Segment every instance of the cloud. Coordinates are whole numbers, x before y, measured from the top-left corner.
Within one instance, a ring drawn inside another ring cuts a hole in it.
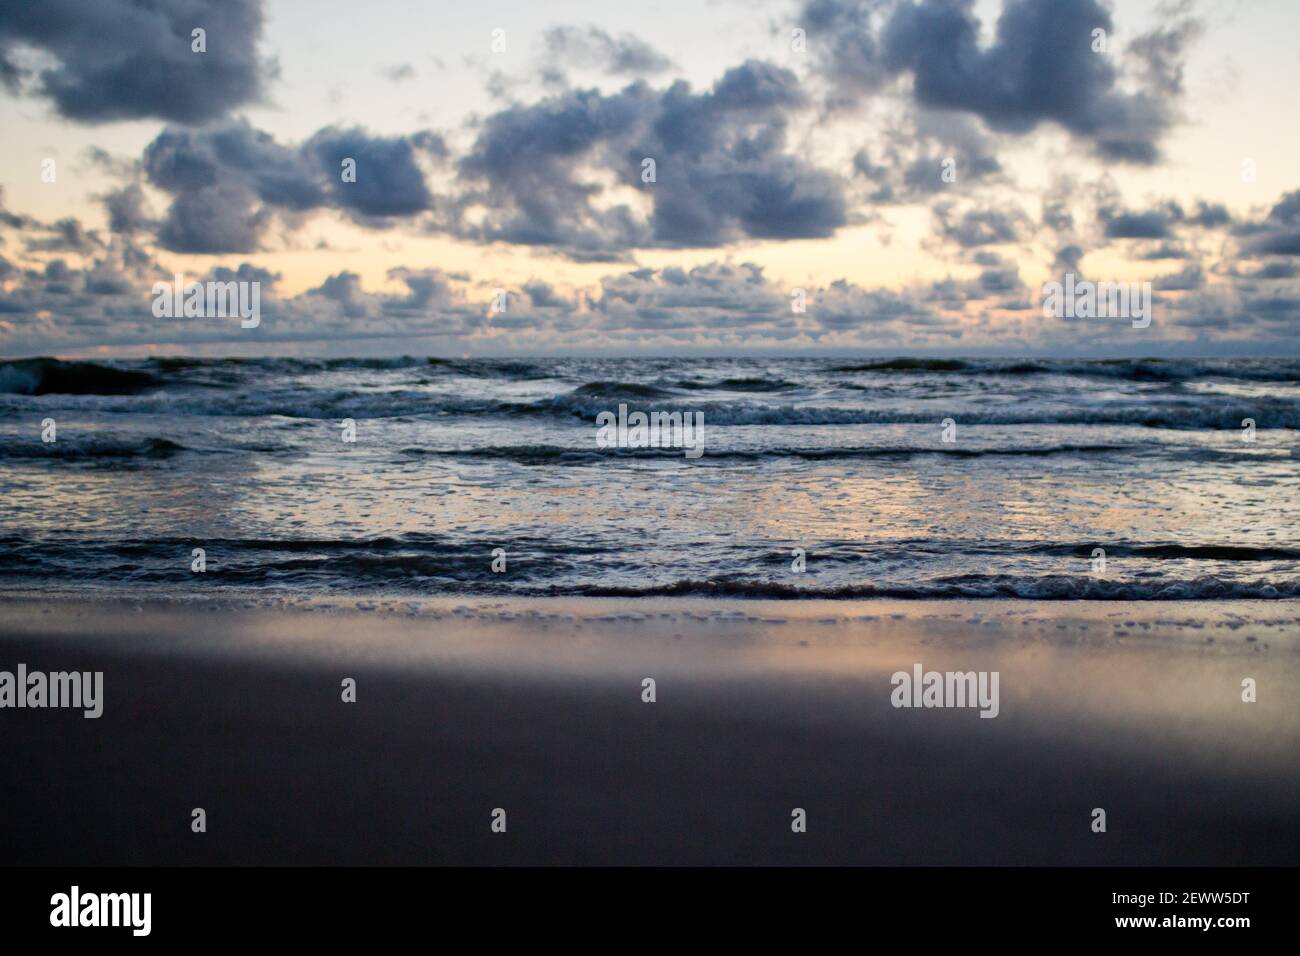
[[[1285,256],[1300,256],[1300,189],[1286,194],[1273,206],[1265,219],[1259,222],[1242,224],[1234,231],[1243,238],[1242,249],[1244,255],[1254,257],[1270,255]]]
[[[29,88],[51,101],[62,117],[85,122],[155,118],[183,124],[198,124],[221,118],[234,108],[260,101],[276,68],[257,54],[263,27],[262,0],[65,0],[11,1],[0,4],[0,71],[8,88]],[[13,53],[23,48],[34,48],[48,55],[49,64],[23,71]],[[196,28],[205,29],[207,53],[191,50],[191,32]]]
[[[1156,245],[1138,253],[1137,258],[1148,261],[1176,259],[1186,259],[1191,257],[1191,253],[1185,246],[1175,242],[1161,242]]]
[[[1007,293],[1019,290],[1023,287],[1017,267],[1013,267],[994,269],[986,269],[980,275],[978,281],[981,290],[988,293]]]
[[[257,251],[261,245],[261,238],[271,219],[269,209],[257,206],[256,194],[238,184],[223,183],[185,191],[172,203],[158,234],[158,240],[163,247],[176,252],[208,254]]]
[[[1113,239],[1169,240],[1174,238],[1176,229],[1180,227],[1213,230],[1229,226],[1234,220],[1224,205],[1198,200],[1190,215],[1178,202],[1167,200],[1148,209],[1135,211],[1119,209],[1108,198],[1098,207],[1098,217],[1103,226],[1104,236]],[[1141,258],[1151,259],[1168,258],[1184,258],[1188,254],[1182,246],[1172,242],[1164,242],[1158,247],[1141,254]]]
[[[1078,276],[1082,259],[1085,253],[1081,247],[1075,244],[1070,244],[1059,249],[1055,254],[1053,269],[1057,274],[1074,273]]]
[[[409,289],[405,296],[386,298],[381,309],[386,315],[419,316],[451,310],[457,303],[459,298],[450,279],[442,270],[397,268],[389,271],[388,276],[399,280]]]
[[[427,130],[404,137],[376,138],[358,129],[325,128],[300,146],[286,146],[242,119],[197,130],[168,127],[145,150],[142,170],[150,183],[173,197],[157,237],[167,250],[194,253],[248,253],[259,249],[273,219],[325,208],[338,208],[373,226],[388,217],[412,216],[430,208],[433,200],[417,160],[420,155],[440,156],[446,151],[441,139]],[[343,182],[341,162],[346,158],[356,161],[356,182]]]
[[[854,172],[876,184],[876,188],[869,198],[874,203],[908,202],[921,201],[934,194],[973,184],[990,184],[1002,178],[1003,169],[995,154],[993,142],[973,120],[960,113],[919,109],[883,134],[882,144],[874,153],[881,161],[876,164],[866,148],[860,149],[853,160]]]
[[[155,225],[148,210],[144,191],[138,183],[132,183],[111,191],[102,198],[109,217],[109,228],[111,232],[132,235],[150,228]]]
[[[26,247],[28,252],[67,252],[79,254],[88,254],[101,247],[102,243],[97,232],[85,229],[76,217],[66,217],[50,225],[42,227],[33,225],[33,231],[44,233],[38,237],[27,238]]]
[[[786,239],[828,237],[849,220],[843,180],[786,150],[786,117],[807,102],[793,72],[763,62],[749,61],[727,71],[708,92],[696,93],[682,80],[659,92],[639,81],[608,97],[596,90],[573,90],[528,106],[512,106],[488,117],[458,170],[464,188],[454,232],[472,239],[551,247],[575,259],[616,259],[635,247],[715,247],[747,238]],[[617,198],[613,185],[640,191],[640,199]],[[643,182],[646,160],[654,160],[654,182]]]
[[[397,83],[416,78],[417,72],[411,64],[407,63],[403,63],[379,69],[380,75],[392,82]]]
[[[557,27],[547,31],[543,39],[547,60],[574,66],[598,69],[613,75],[649,76],[665,72],[673,67],[672,61],[641,39],[631,34],[622,34],[616,37],[595,26],[582,27]]]
[[[824,286],[793,287],[770,280],[756,264],[712,262],[691,268],[639,269],[604,278],[600,295],[591,304],[602,339],[625,344],[666,343],[702,347],[830,346],[851,342],[934,344],[960,336],[961,319],[935,308],[932,286],[902,289],[864,288],[841,278]],[[805,308],[801,313],[794,308],[796,287]]]
[[[823,42],[830,54],[815,61],[815,69],[830,85],[832,106],[856,103],[896,76],[910,76],[915,102],[933,109],[958,110],[979,116],[993,131],[1024,134],[1049,121],[1062,127],[1110,160],[1149,164],[1159,159],[1159,140],[1176,119],[1174,100],[1181,92],[1181,63],[1187,46],[1198,32],[1195,22],[1185,19],[1134,41],[1125,55],[1142,65],[1139,87],[1130,93],[1121,88],[1120,75],[1108,54],[1092,51],[1092,30],[1114,31],[1111,16],[1096,0],[1005,0],[990,43],[983,43],[973,0],[897,0],[812,0],[802,10],[811,42]]]
[[[1233,220],[1231,215],[1225,206],[1221,204],[1198,201],[1195,211],[1185,220],[1190,224],[1206,229],[1214,229],[1230,225]]]
[[[1289,279],[1300,277],[1300,267],[1294,263],[1286,260],[1275,260],[1250,271],[1233,271],[1236,277],[1251,280],[1262,280],[1267,281]]]
[[[555,247],[573,258],[613,259],[623,250],[647,242],[650,233],[625,202],[596,208],[591,199],[602,191],[601,184],[579,178],[578,166],[593,161],[612,162],[609,143],[627,138],[644,123],[644,116],[653,109],[654,93],[643,83],[636,83],[609,97],[594,90],[571,91],[530,106],[511,106],[486,118],[474,144],[457,165],[463,192],[457,203],[458,220],[448,228],[456,234],[479,241]],[[629,185],[640,172],[640,160],[619,178]],[[463,219],[466,209],[475,209],[480,215],[474,220]]]
[[[28,217],[10,212],[6,209],[5,202],[4,187],[0,185],[0,225],[13,229],[22,229],[27,227],[32,221]]]
[[[321,174],[332,182],[332,197],[339,207],[369,217],[410,216],[430,209],[433,201],[418,160],[421,152],[440,157],[445,155],[446,149],[440,137],[427,131],[398,137],[371,137],[359,129],[328,128],[317,132],[303,147],[303,151],[314,156],[319,163]],[[356,182],[344,182],[341,173],[344,159],[353,159],[356,165]]]
[[[802,286],[768,277],[758,264],[713,261],[689,267],[637,268],[607,274],[593,290],[560,290],[541,278],[507,289],[507,312],[491,312],[492,282],[433,268],[397,268],[387,273],[400,289],[368,292],[357,274],[342,270],[304,293],[284,298],[276,292],[278,275],[248,262],[211,268],[207,279],[262,282],[262,324],[254,331],[220,320],[157,320],[150,313],[151,284],[173,276],[119,235],[81,268],[60,258],[25,269],[0,261],[7,289],[0,297],[0,354],[46,354],[100,347],[137,354],[142,347],[173,347],[190,353],[267,354],[274,349],[342,354],[449,353],[502,354],[526,350],[533,354],[591,349],[616,353],[660,350],[919,349],[999,345],[1071,346],[1101,335],[1095,327],[1042,324],[1037,294],[1025,287],[1013,263],[985,248],[969,255],[981,269],[974,278],[909,284],[899,288],[864,287],[844,279]],[[1236,340],[1260,343],[1294,341],[1294,324],[1300,313],[1300,294],[1283,269],[1269,269],[1267,286],[1256,276],[1207,284],[1200,265],[1190,264],[1179,272],[1153,281],[1163,295],[1161,333],[1170,341],[1191,341],[1209,329]],[[1057,264],[1077,264],[1078,248],[1062,250]]]
[[[940,203],[933,208],[932,212],[938,231],[943,238],[965,248],[1016,242],[1020,240],[1028,226],[1028,219],[1022,211],[1014,207],[1003,209],[991,208],[971,208],[956,216],[952,203]]]
[[[1205,284],[1205,279],[1202,267],[1197,263],[1192,263],[1175,273],[1157,278],[1153,283],[1153,287],[1158,291],[1190,291],[1202,288]]]
[[[821,73],[830,83],[833,91],[829,105],[833,108],[849,107],[881,88],[891,77],[892,72],[883,61],[876,35],[880,12],[885,4],[863,0],[810,0],[804,6],[798,23],[805,30],[811,49],[829,51],[824,55],[819,54],[814,62]]]
[[[309,290],[308,294],[318,296],[340,304],[344,317],[357,318],[367,315],[367,308],[363,297],[360,277],[355,273],[346,271],[327,277],[320,287]]]
[[[1173,227],[1185,219],[1184,212],[1177,203],[1168,202],[1160,206],[1149,210],[1133,212],[1104,207],[1099,210],[1099,217],[1103,224],[1106,237],[1124,239],[1164,239],[1173,236]]]
[[[148,294],[153,281],[167,277],[149,255],[127,240],[118,237],[105,246],[98,246],[80,267],[60,257],[25,267],[9,266],[5,277],[8,288],[0,293],[0,354],[48,354],[69,343],[92,344],[110,341],[115,330],[151,319]]]

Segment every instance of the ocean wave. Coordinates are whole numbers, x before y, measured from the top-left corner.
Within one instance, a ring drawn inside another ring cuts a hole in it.
[[[847,373],[944,373],[979,376],[1007,376],[1052,375],[1117,379],[1139,382],[1179,382],[1203,378],[1216,378],[1263,382],[1300,382],[1300,361],[1256,360],[1185,360],[1150,358],[1136,359],[1107,359],[1084,361],[1054,360],[974,360],[898,358],[882,361],[836,365],[829,371]]]
[[[609,381],[588,382],[574,389],[571,394],[585,398],[598,397],[611,401],[630,398],[658,398],[669,397],[675,394],[672,390],[658,386],[640,383]]]
[[[682,577],[656,580],[666,570],[642,564],[636,547],[599,537],[586,540],[529,534],[497,534],[489,544],[473,544],[456,535],[410,533],[358,538],[201,538],[209,563],[203,582],[219,586],[299,586],[313,590],[385,587],[460,592],[610,596],[713,596],[767,598],[1019,598],[1101,600],[1167,600],[1300,597],[1300,548],[1259,544],[1100,541],[1069,542],[948,538],[883,541],[808,541],[809,562],[822,570],[793,584],[783,572],[790,552],[768,540],[712,551],[700,568],[724,565],[737,569],[725,574],[681,570]],[[193,584],[187,558],[196,541],[188,537],[95,539],[70,533],[0,534],[0,577]],[[1103,545],[1109,560],[1134,562],[1115,566],[1110,576],[1059,572],[1066,558],[1072,567],[1085,567],[1096,546]],[[495,575],[490,568],[493,547],[504,548],[511,560],[510,576]],[[1016,571],[953,573],[953,561],[978,570],[1001,563]],[[1040,570],[1027,573],[1025,563]]]
[[[953,418],[959,426],[1071,425],[1124,426],[1182,431],[1209,430],[1239,433],[1244,419],[1253,419],[1259,430],[1300,429],[1300,398],[1196,396],[1159,400],[1120,399],[1067,403],[1063,396],[1045,396],[1046,400],[977,404],[966,398],[954,398],[950,404],[929,394],[914,402],[821,404],[777,403],[748,400],[695,402],[650,385],[623,393],[596,391],[585,386],[553,396],[530,400],[501,398],[462,389],[450,393],[416,387],[382,390],[359,388],[309,389],[283,388],[278,384],[264,389],[224,388],[218,391],[138,395],[80,394],[42,398],[42,409],[66,409],[110,415],[154,415],[212,417],[274,417],[307,420],[422,418],[427,420],[550,419],[594,425],[598,413],[615,412],[622,403],[631,411],[686,414],[702,412],[706,426],[786,426],[921,425],[938,427],[943,418]],[[26,396],[0,396],[0,407],[21,412]],[[1209,460],[1235,454],[1208,448],[1196,453]],[[1270,454],[1264,446],[1243,446],[1243,452],[1256,451],[1262,458]]]
[[[1016,448],[993,448],[977,449],[952,446],[920,447],[913,446],[804,448],[786,447],[712,450],[706,447],[704,454],[692,464],[697,466],[704,462],[764,462],[783,459],[819,461],[886,459],[904,459],[916,456],[942,456],[959,458],[1008,457],[1033,457],[1144,452],[1150,450],[1146,446],[1069,444]],[[528,465],[597,465],[613,460],[660,459],[680,458],[685,448],[588,448],[534,444],[450,449],[410,446],[399,449],[399,454],[415,457],[425,456],[469,460],[503,460]]]
[[[770,392],[791,390],[798,387],[795,383],[778,378],[746,377],[731,377],[712,381],[702,381],[697,379],[683,380],[676,383],[677,388],[690,391],[715,390],[753,392]]]
[[[656,405],[638,404],[630,410],[649,412],[703,412],[706,425],[785,425],[938,424],[943,417],[952,417],[958,424],[979,425],[1055,424],[1076,425],[1107,424],[1176,429],[1240,430],[1243,418],[1255,419],[1259,428],[1300,428],[1300,400],[1280,398],[1233,400],[1189,398],[1178,402],[1116,401],[1088,406],[1044,407],[1025,402],[989,407],[973,407],[967,402],[954,408],[906,409],[883,407],[706,402],[690,404],[679,400]],[[609,410],[608,403],[593,402],[587,393],[575,392],[522,405],[501,405],[502,413],[532,414],[549,413],[593,421],[598,413]]]
[[[835,366],[830,370],[840,372],[965,372],[979,369],[962,360],[926,359],[900,357],[889,360]]]
[[[65,403],[50,405],[115,415],[152,414],[215,417],[279,417],[309,420],[402,418],[407,417],[474,419],[549,418],[594,424],[597,415],[627,403],[630,412],[703,413],[706,427],[731,426],[937,425],[949,416],[960,425],[1114,425],[1179,430],[1214,430],[1239,433],[1244,419],[1253,419],[1260,430],[1300,429],[1300,399],[1275,397],[1253,399],[1193,396],[1172,400],[1115,399],[1107,402],[1066,404],[1060,397],[1046,404],[1027,401],[980,405],[958,398],[949,406],[925,395],[926,405],[824,404],[768,403],[748,400],[693,402],[653,386],[638,386],[622,394],[583,387],[544,399],[518,400],[424,390],[417,388],[377,391],[361,389],[272,390],[268,395],[241,389],[190,395],[70,395]],[[22,399],[8,398],[9,408]],[[1206,457],[1218,454],[1207,448]]]
[[[1300,399],[1289,385],[1279,394],[1251,396],[1186,389],[1188,381],[1219,379],[1300,385],[1300,362],[1286,361],[1038,360],[896,359],[856,364],[803,360],[752,367],[733,362],[723,371],[685,361],[674,367],[662,362],[403,358],[380,359],[196,358],[183,357],[75,362],[46,358],[0,361],[0,395],[17,404],[27,396],[44,396],[47,407],[59,407],[58,395],[72,400],[102,398],[104,412],[328,418],[343,414],[355,417],[391,417],[417,415],[594,417],[625,402],[639,411],[705,411],[707,421],[721,425],[810,425],[922,423],[949,417],[972,424],[1126,424],[1173,428],[1240,428],[1242,418],[1254,418],[1260,428],[1298,427]],[[565,383],[565,390],[545,398],[521,398],[515,382]],[[1164,388],[1089,386],[1070,380],[1074,377],[1161,384]],[[1018,399],[994,406],[979,401],[991,392],[982,379],[992,377],[994,393]],[[735,399],[692,401],[701,392],[734,392]],[[1001,377],[1037,376],[1033,385],[996,381]],[[483,379],[483,389],[464,388],[457,377]],[[778,401],[780,394],[803,390],[810,399]],[[952,396],[952,407],[942,410],[942,397]],[[947,379],[941,387],[931,375]]]
[[[533,362],[501,359],[451,359],[429,358],[424,361],[424,365],[433,370],[470,377],[501,379],[527,379],[550,378],[554,373],[550,368]]]
[[[0,459],[49,459],[63,461],[85,461],[139,459],[161,460],[189,450],[184,446],[164,438],[123,438],[107,437],[73,438],[63,437],[54,442],[6,442],[0,445]]]
[[[881,585],[799,586],[774,581],[722,579],[683,579],[662,585],[636,586],[599,586],[583,589],[582,595],[596,597],[712,597],[758,599],[958,599],[1113,600],[1150,601],[1247,599],[1275,600],[1300,597],[1300,581],[1224,581],[1211,575],[1185,580],[1134,582],[1107,580],[1090,576],[1050,575],[1037,577],[1010,575],[958,575],[912,586]]]
[[[118,395],[133,394],[158,388],[163,384],[161,379],[144,371],[125,369],[92,362],[66,361],[50,358],[33,358],[0,362],[0,393],[31,395],[64,394],[81,395]]]

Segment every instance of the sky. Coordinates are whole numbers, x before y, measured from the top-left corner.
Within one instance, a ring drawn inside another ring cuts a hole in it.
[[[0,0],[0,356],[731,354],[1175,355],[1300,355],[1300,134],[1292,98],[1300,83],[1293,0],[1125,0],[745,0],[435,4],[402,0]],[[259,282],[262,319],[255,329],[227,317],[155,317],[153,286],[180,273],[189,281]],[[1152,284],[1152,323],[1045,316],[1044,282],[1079,280]]]

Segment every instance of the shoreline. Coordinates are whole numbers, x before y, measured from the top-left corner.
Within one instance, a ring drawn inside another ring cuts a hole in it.
[[[104,714],[93,721],[71,711],[1,710],[0,836],[17,864],[490,864],[1283,865],[1298,862],[1300,803],[1300,602],[1257,602],[803,601],[564,599],[295,600],[283,607],[142,599],[87,600],[0,595],[0,668],[103,670]],[[891,706],[891,673],[918,665],[931,669],[999,672],[1000,713],[986,720],[973,708],[901,709]],[[189,831],[194,806],[207,811],[208,833]],[[490,832],[491,810],[507,810],[507,833]],[[1242,678],[1258,681],[1258,701],[1240,701]],[[1106,808],[1108,832],[1092,833],[1090,813]],[[794,808],[807,811],[807,833],[790,831]],[[356,703],[341,701],[342,679],[356,680]],[[656,680],[654,703],[641,700],[646,677]]]

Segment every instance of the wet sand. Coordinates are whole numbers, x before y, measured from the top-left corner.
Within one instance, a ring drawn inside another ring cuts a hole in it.
[[[0,669],[104,671],[104,715],[93,721],[72,710],[0,709],[0,845],[9,864],[575,864],[1272,865],[1300,863],[1300,606],[1295,602],[980,602],[621,600],[245,601],[92,600],[44,595],[0,600]],[[999,714],[986,720],[973,708],[895,709],[891,674],[923,669],[999,672]],[[206,810],[207,833],[191,833],[191,810]],[[1258,702],[1241,701],[1244,678],[1257,681]],[[791,832],[793,809],[806,810],[807,832]],[[1106,833],[1092,831],[1093,808],[1106,809]],[[356,703],[341,700],[344,678],[356,679]],[[491,832],[495,808],[506,811],[506,833]],[[655,703],[642,701],[644,678],[655,679]]]

